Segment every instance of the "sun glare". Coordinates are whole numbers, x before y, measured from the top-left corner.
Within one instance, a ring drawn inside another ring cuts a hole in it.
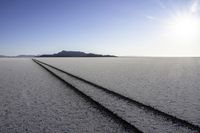
[[[200,17],[198,12],[199,10],[198,3],[199,5],[199,0],[193,0],[192,4],[183,10],[178,10],[177,8],[176,12],[175,10],[171,17],[169,17],[167,21],[167,25],[168,29],[166,33],[168,37],[168,39],[172,41],[177,44],[186,44],[186,43],[191,46],[193,44],[197,44],[197,41],[199,41],[200,35]]]
[[[198,32],[199,32],[200,23],[199,19],[195,16],[189,15],[180,15],[178,16],[177,16],[173,19],[171,20],[170,24],[170,28],[172,35],[179,38],[186,39],[196,38],[199,34]]]
[[[169,49],[168,52],[170,52],[170,55],[179,56],[195,55],[200,51],[198,51],[200,47],[199,48],[200,36],[200,22],[199,5],[200,1],[196,0],[192,1],[192,5],[188,5],[185,9],[181,9],[177,8],[176,10],[172,10],[169,16],[164,19],[164,23],[166,27],[165,26],[165,31],[159,36],[162,36],[158,39],[165,44],[165,49]],[[165,40],[164,42],[162,41]]]

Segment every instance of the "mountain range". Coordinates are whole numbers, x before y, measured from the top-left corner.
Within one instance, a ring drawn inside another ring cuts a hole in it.
[[[60,52],[55,54],[48,54],[38,56],[40,57],[115,57],[117,56],[111,55],[104,55],[91,53],[87,53],[79,51],[66,51],[64,50]]]
[[[0,55],[0,58],[7,57],[20,57],[18,58],[22,57],[20,58],[24,57],[22,58],[27,57],[116,57],[118,56],[110,55],[104,55],[91,53],[87,53],[79,51],[67,51],[63,50],[63,51],[53,54],[49,54],[37,55],[24,55],[12,56],[8,56]]]

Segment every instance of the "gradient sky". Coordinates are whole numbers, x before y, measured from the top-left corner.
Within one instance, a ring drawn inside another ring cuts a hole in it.
[[[36,54],[56,53],[62,50],[72,50],[105,54],[110,54],[128,56],[200,56],[200,35],[198,32],[193,38],[186,39],[188,35],[179,37],[174,34],[172,34],[168,27],[168,22],[172,21],[173,17],[176,17],[177,13],[181,14],[185,12],[191,12],[199,21],[199,6],[200,2],[197,0],[0,0],[0,55]],[[187,32],[187,29],[182,31]]]

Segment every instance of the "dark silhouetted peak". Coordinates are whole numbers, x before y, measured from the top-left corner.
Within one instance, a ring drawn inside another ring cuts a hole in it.
[[[110,55],[106,55],[96,54],[90,53],[86,53],[79,51],[66,51],[64,50],[55,54],[50,55],[50,54],[38,56],[41,57],[115,57],[117,56]]]

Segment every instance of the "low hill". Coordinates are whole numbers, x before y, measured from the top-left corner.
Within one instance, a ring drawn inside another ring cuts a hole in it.
[[[64,51],[64,50],[60,52],[55,54],[48,54],[37,56],[40,57],[115,57],[117,56],[111,55],[105,55],[90,53],[86,53],[79,51]]]
[[[8,56],[0,55],[0,58],[6,58],[10,56]]]

